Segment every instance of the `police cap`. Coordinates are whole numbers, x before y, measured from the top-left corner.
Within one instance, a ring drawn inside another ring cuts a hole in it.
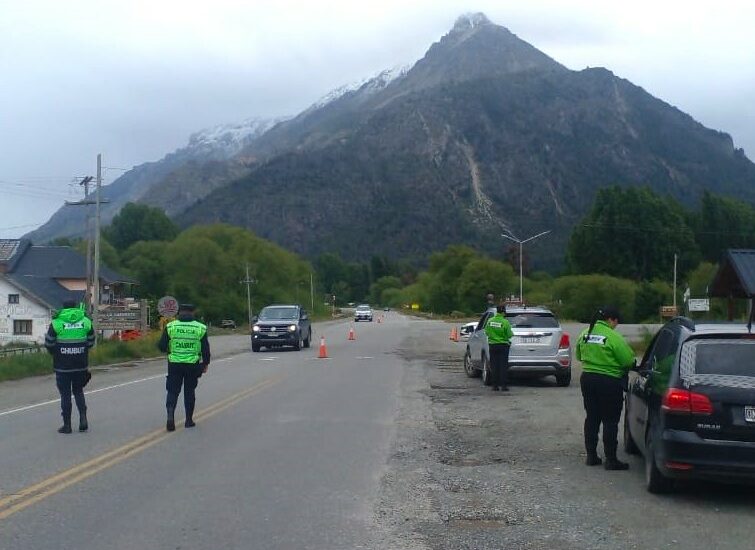
[[[62,305],[63,309],[76,308],[78,304],[75,300],[69,299],[67,299],[63,301]]]

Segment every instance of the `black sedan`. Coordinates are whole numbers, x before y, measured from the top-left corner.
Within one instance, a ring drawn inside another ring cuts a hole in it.
[[[637,369],[630,374],[624,419],[624,447],[628,453],[642,453],[645,457],[646,485],[649,492],[660,493],[670,491],[676,479],[705,479],[731,482],[755,481],[755,334],[750,334],[746,326],[726,324],[698,324],[684,317],[667,322],[655,337]]]

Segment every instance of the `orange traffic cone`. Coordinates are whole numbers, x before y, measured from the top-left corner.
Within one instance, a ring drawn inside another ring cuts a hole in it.
[[[328,358],[326,345],[324,336],[322,336],[320,342],[319,354],[318,358],[325,359],[323,358]]]
[[[451,330],[451,335],[450,339],[455,342],[458,342],[459,340],[458,332],[456,327],[453,327],[452,332]]]
[[[377,322],[378,324],[382,322],[382,315],[378,317]]]
[[[353,327],[350,327],[348,335],[348,340],[352,341],[355,340],[356,340],[355,332]]]

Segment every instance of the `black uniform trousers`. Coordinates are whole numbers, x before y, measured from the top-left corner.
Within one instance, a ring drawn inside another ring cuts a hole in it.
[[[623,383],[621,379],[606,375],[584,372],[581,377],[580,382],[586,416],[584,427],[584,434],[586,451],[591,454],[596,452],[598,441],[598,434],[601,422],[603,426],[603,444],[606,457],[615,459],[618,445],[618,425],[621,417],[623,402]]]
[[[61,399],[61,405],[62,417],[70,419],[72,411],[72,401],[71,396],[73,393],[77,408],[79,412],[86,412],[87,408],[83,389],[88,380],[88,371],[65,372],[61,371],[55,371],[56,383]]]
[[[184,390],[184,403],[187,417],[193,414],[195,403],[195,390],[198,384],[198,380],[202,373],[202,367],[200,363],[189,364],[185,363],[169,363],[166,384],[167,395],[166,404],[167,408],[175,408],[177,404],[178,399],[182,386]]]
[[[508,371],[509,365],[508,361],[510,349],[510,344],[491,344],[489,346],[492,378],[492,386],[506,387],[508,382]]]

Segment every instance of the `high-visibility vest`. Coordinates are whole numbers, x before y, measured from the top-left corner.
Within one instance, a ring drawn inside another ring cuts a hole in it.
[[[205,336],[207,329],[205,325],[197,321],[183,321],[177,320],[169,323],[166,328],[169,338],[169,348],[168,361],[172,363],[181,363],[194,364],[199,362],[201,357],[201,340]]]

